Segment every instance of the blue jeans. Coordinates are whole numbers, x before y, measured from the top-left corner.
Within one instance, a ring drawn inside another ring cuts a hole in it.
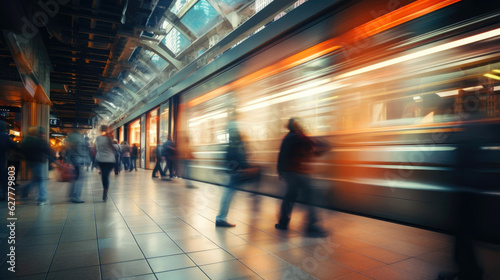
[[[43,202],[47,200],[48,196],[47,187],[47,179],[45,176],[46,172],[43,171],[46,166],[43,162],[28,162],[28,165],[32,172],[32,178],[31,182],[24,187],[22,196],[26,199],[34,186],[38,185],[39,189],[39,193],[38,200],[39,202]]]
[[[235,187],[239,185],[240,181],[238,180],[239,174],[231,174],[230,176],[230,180],[229,184],[225,189],[221,198],[220,207],[219,212],[216,218],[216,221],[225,221],[227,217],[230,205],[235,193]]]
[[[70,190],[69,197],[71,199],[75,201],[81,200],[81,196],[82,188],[84,183],[85,177],[84,173],[82,172],[83,168],[83,165],[74,162],[72,163],[75,169],[75,180],[72,185]]]

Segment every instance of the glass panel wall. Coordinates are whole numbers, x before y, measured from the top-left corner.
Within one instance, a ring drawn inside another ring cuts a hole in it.
[[[138,148],[138,155],[142,154],[141,153],[141,145],[140,136],[141,124],[140,119],[138,119],[130,124],[129,123],[128,134],[129,132],[128,138],[130,147],[134,145],[132,144],[136,144]],[[138,166],[142,166],[140,164],[140,157],[138,157]]]
[[[147,129],[146,133],[147,137],[146,142],[146,169],[153,169],[155,165],[156,154],[156,150],[158,142],[157,136],[158,134],[158,120],[159,122],[158,113],[158,109],[155,109],[147,114]]]
[[[198,37],[200,37],[213,28],[222,21],[222,18],[212,6],[205,0],[200,0],[181,18],[181,22],[192,32]]]

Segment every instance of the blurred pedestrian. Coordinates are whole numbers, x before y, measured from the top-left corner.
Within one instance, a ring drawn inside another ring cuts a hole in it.
[[[85,141],[84,137],[80,133],[74,132],[67,137],[66,141],[67,161],[73,166],[74,170],[74,179],[71,183],[71,187],[68,196],[72,203],[85,203],[81,198],[82,186],[84,185],[85,179],[83,170],[88,153],[88,148]]]
[[[121,148],[119,144],[118,146],[118,142],[116,139],[112,141],[113,146],[115,150],[115,160],[114,171],[115,175],[118,175],[120,173],[121,169]]]
[[[131,148],[130,157],[130,173],[134,168],[136,172],[137,170],[137,164],[138,150],[137,145],[138,144],[134,143]]]
[[[0,173],[1,171],[0,178],[0,201],[5,201],[8,197],[8,172],[11,170],[7,170],[6,162],[7,160],[6,155],[9,150],[20,150],[17,146],[10,138],[6,131],[6,123],[0,120]],[[14,168],[14,169],[16,175],[20,171]],[[11,186],[15,189],[18,186]],[[17,176],[14,177],[17,178]]]
[[[287,230],[290,221],[294,203],[301,190],[305,200],[308,213],[307,220],[306,234],[311,237],[326,237],[329,233],[317,225],[318,219],[315,207],[311,206],[313,195],[313,190],[311,186],[311,179],[308,174],[306,164],[311,158],[325,152],[319,149],[322,145],[305,135],[304,131],[302,126],[297,118],[291,118],[288,123],[289,132],[284,138],[280,148],[277,167],[279,177],[285,180],[287,189],[281,207],[279,220],[275,227],[281,230]]]
[[[157,173],[160,172],[161,168],[162,154],[162,150],[163,146],[161,145],[159,145],[156,147],[155,154],[156,161],[155,166],[152,172],[152,178],[158,178]]]
[[[165,157],[168,166],[170,179],[172,179],[176,178],[176,164],[177,158],[176,160],[177,154],[176,147],[172,139],[171,135],[168,135],[167,140],[162,146],[161,151],[161,155]]]
[[[116,163],[116,155],[115,153],[117,148],[113,145],[113,141],[107,134],[108,127],[104,124],[101,128],[101,135],[97,137],[95,142],[97,154],[96,155],[96,159],[98,163],[101,170],[101,178],[103,186],[103,200],[107,201],[108,194],[109,188],[109,176]]]
[[[249,167],[247,160],[247,156],[244,143],[238,130],[236,127],[232,128],[228,125],[229,138],[229,142],[226,154],[226,169],[229,174],[229,184],[224,190],[221,199],[219,211],[216,220],[216,227],[233,227],[237,225],[227,222],[227,217],[230,205],[235,193],[235,188],[241,184],[240,176],[242,172]]]
[[[131,148],[129,144],[125,141],[123,141],[120,146],[121,150],[122,161],[124,169],[125,170],[129,170],[130,166],[130,158]]]
[[[186,132],[181,132],[180,135],[180,139],[181,139],[178,143],[178,150],[177,155],[182,167],[182,178],[186,179],[190,179],[189,180],[185,180],[187,189],[188,188],[194,188],[194,187],[191,181],[191,161],[193,158],[193,154],[192,150],[190,146],[189,137],[184,133]]]
[[[455,237],[454,250],[454,257],[458,270],[457,272],[443,272],[439,274],[438,280],[479,280],[483,279],[483,271],[476,256],[475,241],[477,237],[478,228],[480,228],[478,221],[481,216],[491,215],[493,213],[481,213],[482,205],[481,200],[483,197],[481,193],[481,180],[478,180],[482,175],[477,168],[482,165],[480,157],[486,152],[480,148],[488,144],[486,139],[490,136],[493,131],[498,131],[497,127],[486,125],[488,124],[465,124],[461,132],[457,133],[454,140],[456,141],[457,147],[455,151],[456,166],[454,170],[454,179],[455,191],[454,195],[456,202],[452,211],[454,222],[453,233]],[[480,117],[479,112],[471,112],[465,120],[473,120]],[[491,218],[497,218],[495,214]]]
[[[43,205],[47,204],[48,197],[47,186],[47,179],[48,167],[46,168],[47,157],[50,161],[55,162],[54,154],[50,147],[48,142],[45,140],[46,136],[43,127],[30,127],[28,130],[28,134],[21,144],[21,150],[22,150],[28,165],[32,172],[32,179],[30,183],[23,187],[22,199],[27,199],[33,187],[38,186],[38,205]]]

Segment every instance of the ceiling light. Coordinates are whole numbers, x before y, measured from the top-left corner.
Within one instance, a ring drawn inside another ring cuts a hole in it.
[[[458,90],[450,90],[452,91],[448,91],[436,93],[438,96],[442,97],[446,97],[451,96],[458,95]]]
[[[473,91],[480,90],[484,87],[480,86],[473,86],[475,87],[471,87],[463,88],[464,91]]]
[[[487,73],[489,74],[484,74],[484,76],[492,79],[499,80],[500,80],[500,76],[492,74]]]

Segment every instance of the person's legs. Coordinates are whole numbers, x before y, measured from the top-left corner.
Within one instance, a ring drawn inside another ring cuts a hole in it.
[[[75,169],[75,180],[72,185],[71,197],[69,198],[74,202],[78,202],[76,203],[82,202],[81,197],[82,188],[84,181],[84,173],[82,172],[83,166],[82,166],[77,163],[73,163],[73,165]]]
[[[109,188],[109,176],[114,166],[114,163],[106,163],[100,162],[99,164],[101,171],[101,176],[103,187],[103,200],[107,201],[107,195]]]
[[[152,175],[153,178],[157,177],[157,172],[161,171],[160,161],[161,160],[157,159],[155,166],[153,170]]]
[[[33,171],[33,179],[39,186],[38,202],[41,203],[45,203],[48,197],[47,186],[47,179],[45,176],[44,168],[46,167],[45,164],[37,162],[38,163],[34,163],[32,171]]]
[[[287,229],[289,222],[291,218],[291,214],[293,209],[294,203],[298,194],[298,189],[297,174],[287,172],[282,175],[285,181],[287,190],[284,196],[280,211],[280,217],[276,228],[283,229]]]
[[[303,192],[302,193],[304,198],[308,213],[307,219],[307,223],[309,227],[310,228],[314,227],[318,221],[316,209],[313,205],[312,207],[313,200],[315,196],[314,191],[313,187],[312,189],[311,181],[310,177],[304,174],[298,174],[296,179],[298,187],[302,188]]]
[[[230,204],[235,193],[235,188],[238,182],[237,183],[238,174],[234,174],[232,175],[231,175],[229,184],[226,189],[225,189],[221,198],[220,207],[219,212],[216,218],[216,225],[219,226],[235,226],[226,222]]]

